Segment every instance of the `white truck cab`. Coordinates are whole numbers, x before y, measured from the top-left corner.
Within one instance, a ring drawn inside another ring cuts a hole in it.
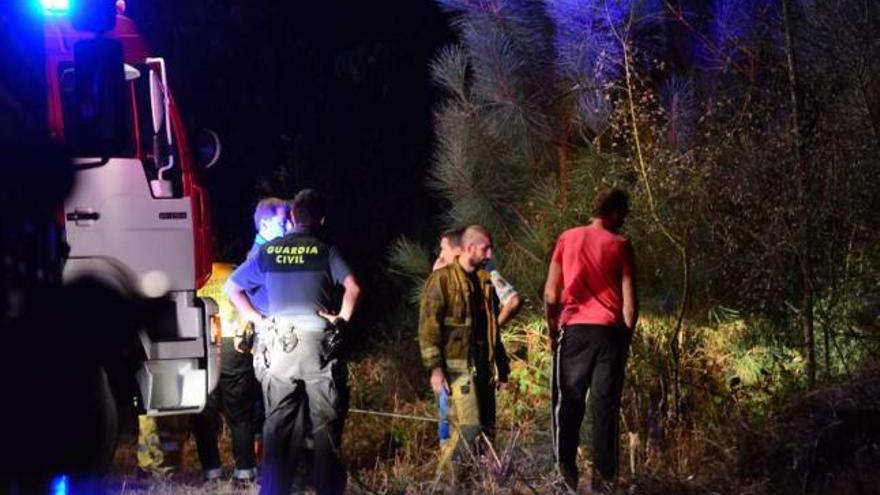
[[[200,411],[219,376],[219,338],[212,336],[211,323],[218,306],[211,299],[197,297],[196,291],[206,283],[211,273],[211,226],[207,199],[194,174],[196,166],[183,124],[171,95],[165,60],[154,55],[130,19],[117,14],[111,28],[93,33],[74,30],[63,8],[47,11],[45,22],[46,75],[50,132],[72,152],[75,166],[75,185],[63,208],[64,231],[70,250],[64,269],[65,282],[85,276],[98,278],[134,299],[149,301],[149,311],[138,330],[143,359],[136,374],[140,406],[147,415],[161,415]],[[211,166],[219,156],[219,140],[208,134],[202,166]]]

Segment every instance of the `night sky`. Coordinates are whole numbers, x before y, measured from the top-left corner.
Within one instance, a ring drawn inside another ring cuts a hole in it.
[[[424,186],[432,151],[432,108],[442,95],[429,79],[429,61],[441,46],[455,41],[446,16],[429,0],[387,0],[380,2],[254,2],[243,0],[153,0],[129,0],[126,13],[138,23],[157,52],[168,58],[170,83],[191,133],[204,126],[219,133],[224,148],[220,163],[201,178],[211,194],[217,260],[241,261],[253,238],[252,212],[257,199],[268,194],[289,198],[303,187],[316,187],[328,201],[328,237],[338,243],[365,287],[374,312],[386,306],[378,299],[392,297],[383,265],[389,243],[400,235],[431,240],[441,226],[439,218],[443,206]]]

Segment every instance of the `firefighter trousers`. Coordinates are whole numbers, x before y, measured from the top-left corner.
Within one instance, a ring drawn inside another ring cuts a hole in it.
[[[218,386],[209,396],[203,411],[195,417],[193,426],[200,462],[207,478],[220,477],[221,461],[217,443],[221,424],[221,410],[231,432],[235,469],[233,477],[237,479],[252,479],[255,475],[254,432],[253,425],[255,421],[253,405],[257,390],[251,355],[234,351],[232,338],[223,338],[221,353],[222,366]]]
[[[495,424],[495,393],[488,368],[473,372],[449,373],[449,403],[448,418],[451,434],[441,451],[437,474],[453,485],[463,480],[468,466],[473,466],[479,454],[478,446],[483,433],[490,441],[494,440]]]
[[[266,414],[263,431],[263,458],[261,480],[261,495],[288,494],[296,481],[295,472],[306,459],[308,447],[312,448],[312,484],[319,494],[341,494],[345,490],[347,475],[341,459],[341,443],[348,398],[344,366],[339,360],[323,361],[324,332],[296,332],[293,345],[286,339],[283,354],[273,353],[274,357],[263,377],[262,385]],[[302,490],[303,486],[293,487]]]

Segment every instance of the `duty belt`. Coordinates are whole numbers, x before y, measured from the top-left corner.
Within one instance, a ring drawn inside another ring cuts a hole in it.
[[[288,330],[289,329],[296,329],[305,332],[322,332],[327,328],[328,324],[325,319],[317,315],[310,316],[277,316],[272,319],[273,323],[276,328]]]

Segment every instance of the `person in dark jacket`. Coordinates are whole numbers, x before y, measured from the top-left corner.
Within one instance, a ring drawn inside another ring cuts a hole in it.
[[[249,320],[258,323],[260,348],[255,350],[254,360],[263,362],[260,376],[266,409],[263,437],[264,447],[261,480],[261,494],[288,494],[295,482],[294,475],[307,447],[306,442],[310,435],[313,445],[313,485],[320,495],[344,493],[347,476],[340,457],[342,432],[347,410],[347,392],[345,362],[334,350],[333,343],[341,331],[345,331],[357,304],[360,289],[353,274],[337,248],[323,239],[318,230],[324,223],[324,203],[315,191],[303,190],[293,199],[292,216],[294,227],[292,233],[263,245],[256,256],[247,260],[231,276],[227,292],[239,312]],[[269,310],[264,314],[256,310],[249,299],[249,294],[258,289],[265,289]],[[344,292],[338,313],[331,314],[333,286],[343,286]]]

